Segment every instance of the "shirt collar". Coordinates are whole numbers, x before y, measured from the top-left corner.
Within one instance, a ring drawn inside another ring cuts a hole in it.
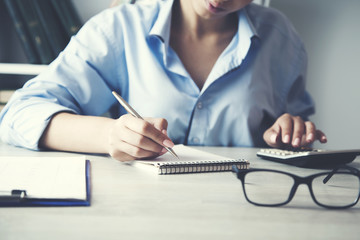
[[[246,25],[247,25],[246,27],[249,34],[248,35],[253,37],[256,36],[254,37],[259,37],[259,36],[253,22],[249,16],[247,11],[247,7],[246,6],[243,10],[239,11],[239,15],[242,11],[246,19],[245,22],[246,20]],[[240,26],[239,27],[240,29]]]
[[[237,41],[238,56],[240,56],[242,61],[245,58],[249,50],[251,43],[251,41],[253,37],[258,37],[257,32],[251,20],[248,15],[246,8],[245,8],[238,12],[238,30],[235,37]]]
[[[175,0],[166,0],[168,1],[163,1],[161,7],[160,5],[160,10],[157,19],[154,24],[149,33],[150,36],[155,36],[159,38],[165,45],[167,50],[168,44],[169,46],[170,34],[171,21],[172,13],[172,8],[174,1]]]

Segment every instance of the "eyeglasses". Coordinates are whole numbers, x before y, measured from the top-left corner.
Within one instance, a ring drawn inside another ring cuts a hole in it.
[[[356,205],[360,197],[360,171],[355,168],[347,166],[338,167],[331,171],[311,175],[306,177],[302,177],[286,172],[276,170],[264,169],[239,169],[234,165],[231,170],[236,173],[237,177],[242,183],[244,194],[247,201],[255,205],[272,207],[284,205],[290,202],[294,196],[297,189],[300,184],[307,184],[312,198],[317,205],[327,208],[348,208]]]

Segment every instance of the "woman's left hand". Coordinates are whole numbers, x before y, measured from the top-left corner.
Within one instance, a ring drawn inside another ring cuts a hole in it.
[[[317,140],[318,140],[322,143],[326,143],[327,139],[324,133],[316,128],[314,123],[310,121],[303,121],[301,117],[291,115],[287,113],[279,117],[276,121],[270,128],[266,130],[263,136],[265,142],[270,146],[276,148],[294,147],[295,148],[307,146]]]

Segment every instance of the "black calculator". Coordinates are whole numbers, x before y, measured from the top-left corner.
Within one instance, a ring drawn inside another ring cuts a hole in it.
[[[349,163],[353,161],[360,153],[360,149],[344,150],[329,150],[317,149],[305,148],[285,150],[281,149],[269,148],[264,148],[257,151],[257,156],[265,159],[296,166],[300,167],[309,168],[330,168],[335,166]]]

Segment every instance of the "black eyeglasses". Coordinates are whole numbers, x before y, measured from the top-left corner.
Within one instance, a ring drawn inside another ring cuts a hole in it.
[[[331,171],[311,175],[306,177],[302,177],[286,172],[268,169],[239,169],[234,165],[231,170],[236,173],[237,177],[241,182],[246,200],[251,203],[258,206],[267,206],[272,207],[284,205],[290,202],[294,196],[297,189],[300,184],[305,184],[309,187],[310,194],[315,203],[326,208],[348,208],[356,205],[360,197],[360,171],[355,168],[347,166],[338,167]]]

